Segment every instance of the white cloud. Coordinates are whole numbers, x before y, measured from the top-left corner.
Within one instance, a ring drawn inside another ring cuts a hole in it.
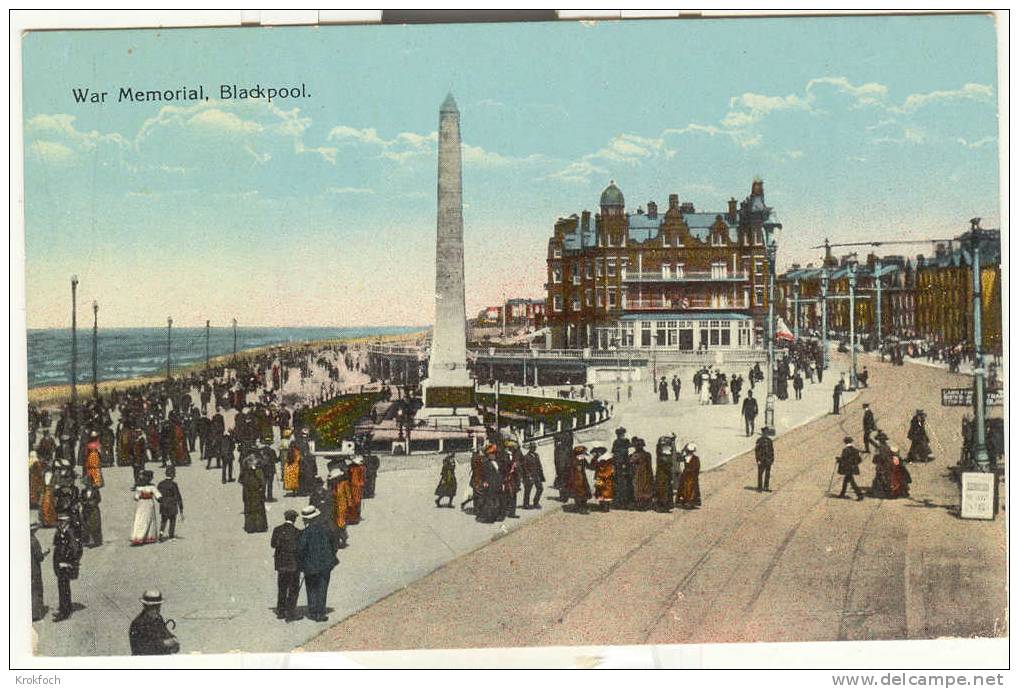
[[[591,177],[596,174],[601,175],[607,174],[607,170],[592,163],[589,159],[584,159],[570,164],[566,167],[558,171],[546,175],[541,178],[543,180],[556,180],[577,183],[585,183],[589,182]]]
[[[188,124],[196,127],[208,129],[220,133],[243,135],[256,134],[263,131],[263,126],[257,122],[240,118],[236,114],[215,108],[200,110],[188,120]]]
[[[351,187],[347,186],[345,187],[331,187],[327,189],[327,192],[331,194],[344,195],[348,194],[365,195],[370,195],[376,193],[372,189],[364,187]]]
[[[829,76],[812,79],[806,85],[807,98],[812,101],[815,97],[813,93],[815,87],[819,85],[833,86],[836,90],[854,97],[857,106],[880,104],[886,97],[888,90],[886,85],[874,82],[869,82],[859,85],[854,85],[845,77],[833,77]]]
[[[35,140],[28,147],[29,154],[42,162],[54,164],[65,164],[74,160],[76,154],[70,148],[60,143],[43,140]]]
[[[971,142],[961,137],[957,138],[956,140],[959,144],[971,149],[976,149],[993,143],[997,141],[997,137],[989,136]]]
[[[891,108],[894,112],[905,113],[911,113],[934,102],[969,100],[980,102],[991,102],[993,98],[993,89],[988,85],[973,83],[966,83],[962,88],[954,90],[938,90],[926,93],[911,94],[905,100],[901,106]]]

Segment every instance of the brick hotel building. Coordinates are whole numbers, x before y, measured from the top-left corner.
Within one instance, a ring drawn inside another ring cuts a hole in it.
[[[548,244],[545,312],[553,348],[609,348],[615,345],[652,350],[680,351],[747,348],[762,340],[767,314],[768,262],[763,233],[765,223],[777,223],[771,208],[765,204],[763,181],[755,180],[750,195],[740,202],[731,197],[726,211],[698,212],[690,201],[681,203],[677,194],[670,194],[666,210],[661,214],[654,200],[633,212],[627,212],[622,191],[612,182],[601,194],[600,213],[593,215],[587,210],[558,220]]]

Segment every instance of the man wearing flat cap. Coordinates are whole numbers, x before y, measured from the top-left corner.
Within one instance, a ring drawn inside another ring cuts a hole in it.
[[[141,599],[143,610],[132,622],[129,629],[129,638],[132,655],[166,655],[178,653],[180,648],[177,638],[167,629],[167,622],[163,618],[160,611],[163,600],[160,591],[153,589],[145,592]]]

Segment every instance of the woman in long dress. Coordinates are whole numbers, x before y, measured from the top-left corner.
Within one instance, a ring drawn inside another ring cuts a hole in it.
[[[136,509],[131,538],[131,545],[136,546],[158,542],[159,529],[158,502],[161,498],[161,494],[152,482],[153,473],[147,470],[140,473],[139,483],[134,492],[134,498],[136,502]]]
[[[99,506],[101,499],[100,490],[96,487],[86,487],[81,496],[83,531],[83,545],[88,548],[101,546],[103,542],[101,513]]]
[[[300,482],[301,450],[298,444],[289,441],[290,429],[286,429],[283,433],[289,444],[283,465],[283,481],[284,491],[291,495],[296,495],[300,488]]]
[[[268,528],[264,499],[265,499],[265,491],[264,474],[255,461],[246,461],[243,466],[239,477],[239,481],[242,487],[242,493],[244,508],[244,530],[248,533],[266,532]]]
[[[86,485],[96,488],[102,488],[104,485],[101,468],[102,464],[100,446],[100,441],[97,433],[93,430],[86,445],[86,454],[84,462],[84,470]]]
[[[711,378],[709,373],[706,372],[702,374],[702,380],[699,398],[699,404],[703,405],[707,405],[711,403]]]
[[[683,509],[694,509],[700,506],[699,474],[700,470],[700,463],[699,458],[696,454],[696,446],[692,443],[688,443],[684,449],[685,466],[681,475],[677,497],[677,501]]]
[[[39,508],[45,488],[45,468],[39,459],[35,450],[29,451],[29,488],[30,508],[34,509]]]
[[[358,524],[361,519],[361,506],[365,476],[365,469],[359,456],[354,458],[348,469],[351,491],[351,502],[347,514],[347,521],[351,524]]]
[[[591,465],[594,470],[594,494],[600,509],[606,512],[610,510],[610,506],[614,498],[614,464],[611,456],[601,457],[609,451],[604,447],[594,447],[591,453],[592,457]]]
[[[55,470],[51,469],[44,472],[43,489],[39,502],[39,519],[42,527],[47,528],[52,528],[56,526],[57,520],[56,498],[55,491],[57,478]]]
[[[646,510],[651,506],[654,490],[654,479],[651,454],[645,450],[645,440],[635,436],[631,440],[634,451],[630,456],[629,460],[633,467],[633,486],[634,502],[637,510]]]
[[[436,497],[435,503],[436,507],[441,507],[441,501],[443,497],[448,498],[448,503],[447,507],[453,507],[453,500],[456,495],[457,489],[455,453],[449,453],[443,460],[439,481],[434,493]]]
[[[888,498],[895,499],[901,497],[909,497],[909,484],[911,481],[911,477],[904,463],[901,458],[897,447],[892,447],[888,470],[889,491]]]

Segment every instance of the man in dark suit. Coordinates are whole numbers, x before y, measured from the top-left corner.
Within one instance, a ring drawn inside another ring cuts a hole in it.
[[[157,485],[157,489],[160,495],[159,504],[160,518],[160,537],[162,538],[168,527],[167,537],[171,540],[175,540],[175,528],[178,515],[183,519],[183,500],[178,484],[174,481],[175,473],[175,468],[171,466],[166,468],[166,478]]]
[[[329,582],[332,570],[338,563],[332,538],[324,517],[316,507],[309,505],[300,512],[306,528],[300,532],[298,543],[298,561],[300,570],[304,573],[307,599],[308,617],[316,622],[324,622],[328,620],[325,612]]]
[[[846,436],[844,439],[844,447],[840,456],[836,457],[837,469],[838,473],[844,477],[843,482],[842,489],[838,497],[843,498],[847,497],[846,494],[847,488],[852,487],[857,496],[858,501],[863,501],[863,493],[857,485],[855,481],[855,476],[859,474],[859,466],[862,460],[859,452],[853,445],[853,438]]]
[[[769,484],[770,480],[770,473],[774,460],[774,451],[773,442],[771,439],[772,429],[767,426],[761,429],[761,434],[756,443],[755,448],[755,456],[758,467],[757,484],[757,492],[766,491],[770,492]]]
[[[221,465],[221,483],[225,483],[234,481],[233,471],[234,465],[234,453],[235,441],[232,433],[222,433],[219,437],[219,448],[218,461]]]
[[[869,403],[863,403],[864,412],[863,419],[863,435],[865,448],[864,453],[870,454],[870,446],[873,444],[876,448],[877,444],[871,437],[871,434],[877,431],[877,427],[875,417],[873,412],[870,408]]]
[[[298,559],[298,542],[301,532],[295,525],[298,514],[295,510],[287,510],[284,514],[285,522],[273,529],[270,544],[274,551],[274,562],[278,583],[278,595],[276,613],[278,619],[294,620],[299,618],[295,610],[300,588],[300,573]]]
[[[522,476],[524,491],[523,509],[541,509],[540,500],[543,490],[545,479],[540,458],[536,451],[536,444],[532,441],[527,445],[528,452],[523,456],[522,465]],[[531,497],[532,488],[535,491],[532,504]]]
[[[758,413],[758,405],[756,400],[753,396],[752,391],[748,391],[747,396],[744,400],[742,406],[742,413],[745,423],[746,436],[749,437],[754,433],[755,420]]]

